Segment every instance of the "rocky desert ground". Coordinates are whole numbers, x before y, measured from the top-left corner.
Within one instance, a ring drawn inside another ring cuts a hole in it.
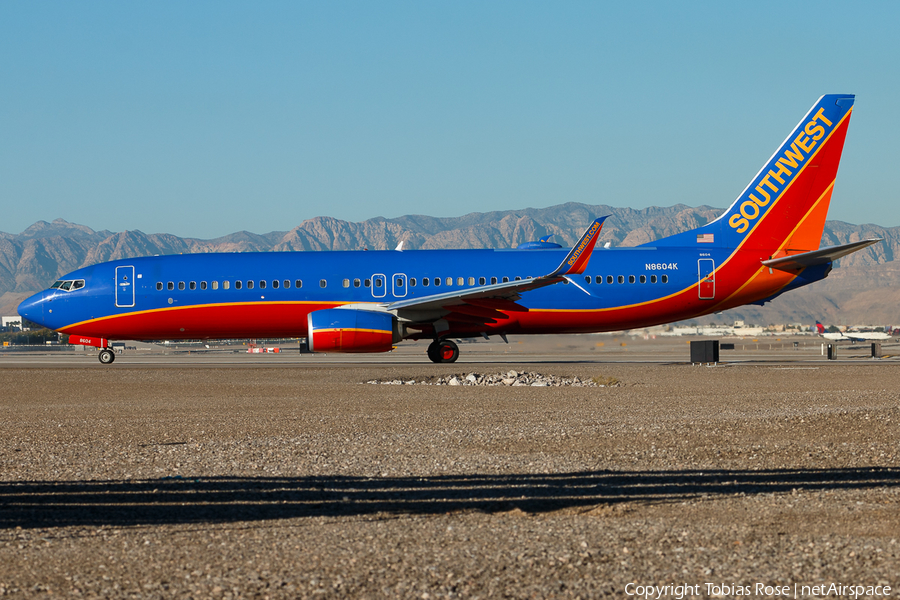
[[[123,357],[105,369],[90,356],[0,356],[0,594],[13,597],[200,598],[559,598],[632,597],[651,588],[660,597],[773,597],[778,585],[798,597],[815,597],[811,585],[863,586],[857,597],[897,596],[900,567],[900,364],[889,358],[828,361],[811,352],[799,358],[788,351],[694,368],[673,354],[672,360],[643,360],[621,353],[567,355],[563,350],[543,356],[468,353],[470,362],[436,366],[413,354],[350,362],[281,355]],[[604,387],[400,385],[366,383],[505,374],[511,370],[610,383]]]

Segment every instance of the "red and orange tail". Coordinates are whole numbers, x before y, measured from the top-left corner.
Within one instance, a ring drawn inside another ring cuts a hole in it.
[[[701,228],[654,242],[655,246],[674,245],[711,244],[722,247],[759,251],[772,258],[818,249],[822,235],[854,100],[854,95],[832,94],[820,98],[729,208],[716,220]]]
[[[746,200],[741,199],[733,205],[726,220],[727,226],[739,235],[744,229],[747,249],[766,249],[777,250],[773,257],[818,249],[822,235],[855,97],[846,95],[826,95],[819,100],[745,192]],[[759,207],[759,216],[751,219],[756,213]]]

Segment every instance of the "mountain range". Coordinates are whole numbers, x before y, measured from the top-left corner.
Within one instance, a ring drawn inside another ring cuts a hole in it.
[[[391,249],[403,241],[403,249],[471,248],[507,248],[551,234],[563,246],[572,245],[593,219],[609,214],[599,242],[619,246],[633,246],[704,225],[719,216],[723,210],[707,206],[693,207],[679,205],[638,209],[569,203],[546,208],[475,213],[449,218],[409,215],[391,219],[379,217],[360,222],[349,222],[327,217],[312,218],[289,230],[259,234],[243,231],[210,240],[180,237],[164,233],[146,234],[138,230],[118,232],[100,231],[59,219],[50,222],[40,221],[18,234],[0,233],[0,314],[12,316],[19,301],[46,287],[58,277],[77,268],[109,260],[161,254],[223,252]],[[847,243],[875,236],[885,241],[840,260],[828,279],[789,293],[762,307],[744,307],[709,316],[699,322],[728,322],[739,319],[758,324],[802,322],[808,324],[816,320],[836,324],[900,324],[900,228],[826,221],[821,246]]]

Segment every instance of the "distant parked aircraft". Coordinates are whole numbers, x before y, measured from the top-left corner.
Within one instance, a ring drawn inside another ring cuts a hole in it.
[[[821,280],[829,274],[834,260],[879,241],[874,239],[819,249],[820,242],[855,96],[838,94],[821,97],[723,215],[705,226],[632,248],[595,248],[604,219],[594,221],[571,251],[543,239],[512,250],[401,250],[386,251],[196,254],[124,259],[83,268],[66,275],[18,307],[21,316],[70,335],[70,342],[101,347],[100,362],[113,362],[109,339],[181,339],[306,337],[313,352],[387,352],[400,340],[430,339],[427,355],[434,362],[455,362],[460,351],[452,339],[506,334],[583,333],[639,328],[692,318],[750,303],[762,304],[787,291]]]
[[[826,331],[825,327],[818,321],[816,321],[816,328],[819,335],[826,339],[837,341],[878,341],[891,339],[891,334],[884,332],[862,332],[854,331],[834,332],[830,333]]]

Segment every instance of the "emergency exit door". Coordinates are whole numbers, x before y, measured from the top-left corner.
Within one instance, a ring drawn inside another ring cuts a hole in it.
[[[371,292],[373,297],[378,298],[382,298],[386,296],[387,290],[387,280],[384,274],[373,274],[371,277]]]
[[[715,265],[713,259],[698,259],[698,266],[699,290],[699,299],[704,300],[714,299],[715,295]]]

